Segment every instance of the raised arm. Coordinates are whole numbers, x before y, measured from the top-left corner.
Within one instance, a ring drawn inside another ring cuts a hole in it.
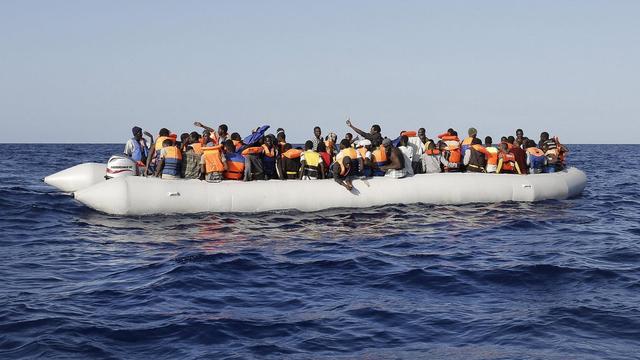
[[[346,122],[347,127],[348,126],[355,132],[361,136],[362,136],[366,138],[366,136],[369,135],[365,132],[357,128],[351,123],[350,118],[348,118]]]
[[[194,121],[194,126],[202,128],[211,132],[212,133],[216,132],[214,131],[216,130],[212,128],[203,124],[200,122],[196,121],[195,123]]]

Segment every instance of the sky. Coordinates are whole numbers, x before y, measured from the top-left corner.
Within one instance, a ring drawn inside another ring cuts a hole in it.
[[[303,142],[311,137],[315,124],[342,137],[348,130],[344,122],[348,115],[356,126],[366,130],[374,123],[382,126],[383,134],[394,138],[402,131],[425,127],[430,137],[452,127],[463,133],[473,125],[481,137],[511,135],[519,127],[534,139],[545,129],[567,143],[638,143],[640,104],[640,1],[374,1],[240,1],[62,1],[2,0],[0,6],[0,142],[124,143],[136,124],[155,134],[164,126],[178,133],[194,131],[194,120],[216,127],[223,122],[242,135],[261,124],[285,128],[290,142]]]

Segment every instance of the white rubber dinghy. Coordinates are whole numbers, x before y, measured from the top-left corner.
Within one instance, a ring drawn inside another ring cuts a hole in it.
[[[382,177],[354,181],[354,190],[350,192],[332,180],[292,180],[284,181],[278,180],[245,182],[237,181],[225,181],[218,183],[209,183],[198,180],[169,180],[131,176],[103,181],[74,193],[76,199],[94,209],[108,214],[131,215],[214,212],[235,212],[250,213],[291,209],[308,212],[332,208],[360,208],[393,204],[408,204],[412,203],[443,204],[490,203],[509,201],[523,201],[528,202],[552,199],[565,199],[579,195],[586,187],[586,175],[578,169],[571,168],[565,171],[551,174],[525,175],[458,173],[423,174],[401,179]]]
[[[98,183],[106,181],[105,177],[106,171],[106,165],[98,163],[83,163],[78,165],[74,166],[45,177],[43,181],[49,185],[55,187],[64,192],[74,192],[91,186]]]

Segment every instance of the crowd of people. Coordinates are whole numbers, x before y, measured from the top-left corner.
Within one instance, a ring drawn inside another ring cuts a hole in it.
[[[124,153],[136,162],[141,175],[160,177],[164,179],[197,179],[213,182],[225,180],[316,179],[332,178],[341,185],[351,190],[353,178],[381,176],[402,178],[416,174],[450,172],[501,173],[522,175],[555,172],[564,169],[567,149],[556,137],[550,137],[547,132],[541,132],[538,143],[524,136],[522,129],[517,129],[514,136],[503,136],[496,145],[490,135],[481,140],[475,127],[468,129],[466,138],[460,140],[457,132],[451,128],[433,138],[428,138],[423,127],[416,131],[404,131],[395,139],[384,137],[380,125],[373,125],[368,133],[356,127],[347,119],[346,124],[357,136],[349,132],[339,142],[337,135],[333,132],[323,137],[321,128],[317,126],[313,129],[313,137],[298,148],[288,143],[284,129],[278,128],[275,135],[265,133],[269,126],[258,128],[244,139],[236,132],[229,134],[227,125],[221,124],[217,130],[195,121],[194,126],[202,128],[202,132],[183,133],[180,137],[165,128],[161,129],[156,139],[149,133],[136,126],[132,129],[133,137],[126,143]]]

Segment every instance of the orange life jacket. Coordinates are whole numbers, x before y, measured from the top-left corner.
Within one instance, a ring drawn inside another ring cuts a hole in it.
[[[222,162],[221,153],[222,145],[217,145],[212,147],[204,147],[202,148],[205,161],[205,167],[206,173],[219,172],[224,172],[224,165]]]
[[[263,148],[261,146],[257,146],[255,147],[249,147],[243,150],[241,154],[246,156],[247,155],[257,155],[262,153],[263,152]]]
[[[440,154],[440,150],[435,148],[433,149],[426,149],[425,152],[426,155],[438,155]]]
[[[227,170],[223,174],[223,178],[231,180],[239,180],[243,179],[244,175],[244,158],[241,154],[235,153],[230,153],[226,155],[227,163]]]
[[[498,149],[492,146],[487,146],[489,147],[485,147],[485,148],[489,154],[488,156],[487,154],[487,165],[497,165],[498,163],[498,156],[499,152]]]
[[[351,161],[357,160],[357,154],[356,150],[350,147],[344,149],[340,151],[336,157],[336,161],[339,162],[346,156],[350,157]]]
[[[461,151],[458,145],[453,144],[447,147],[444,149],[448,152],[449,156],[447,160],[448,162],[455,163],[460,163],[462,162],[462,158]]]
[[[516,162],[514,154],[501,152],[499,156],[502,160],[502,164],[501,171],[508,171],[510,172],[515,171],[515,164]]]
[[[235,147],[236,151],[240,149],[243,146],[242,141],[238,140],[232,140],[233,143]]]
[[[375,149],[372,153],[372,159],[374,163],[379,166],[385,166],[388,160],[385,147],[381,145],[378,149]]]
[[[200,155],[203,154],[203,145],[199,143],[192,143],[190,145],[194,151],[195,153]]]
[[[155,151],[158,152],[163,148],[163,144],[164,140],[169,139],[170,139],[170,137],[164,136],[160,136],[156,139],[155,143],[154,148],[155,146]]]
[[[296,149],[290,149],[285,152],[281,155],[289,159],[301,158],[300,157],[302,153],[302,150]]]
[[[544,152],[538,148],[536,147],[531,147],[526,149],[527,153],[528,153],[534,156],[544,156]]]
[[[403,136],[411,137],[415,137],[417,136],[417,132],[415,131],[402,131],[400,135]]]
[[[363,147],[358,148],[357,151],[358,151],[360,155],[363,160],[363,162],[366,158],[366,154],[368,150],[363,146]]]

